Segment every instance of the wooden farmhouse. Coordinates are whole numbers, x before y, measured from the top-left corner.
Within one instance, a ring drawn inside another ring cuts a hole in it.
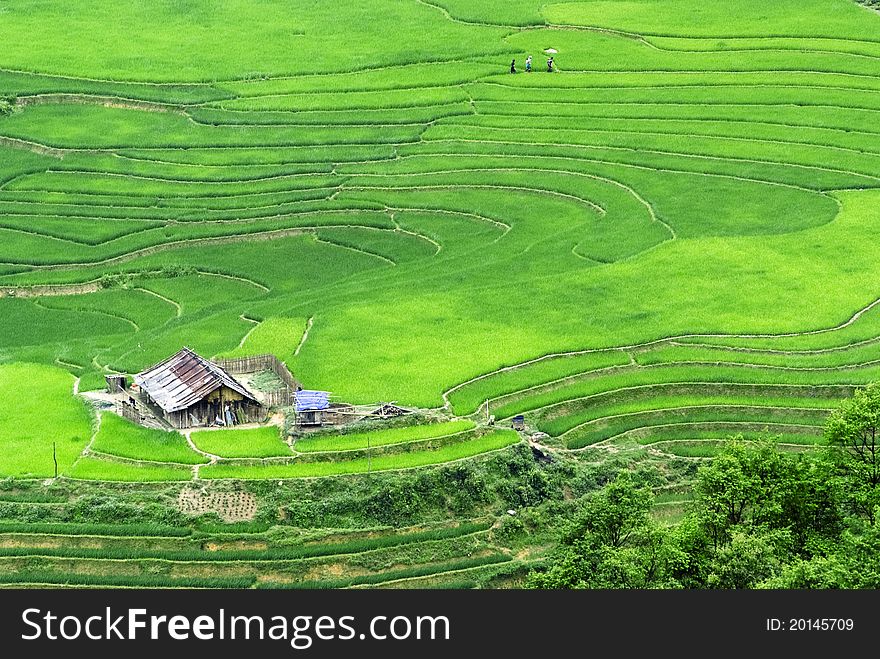
[[[193,427],[217,425],[231,425],[261,421],[265,415],[265,409],[250,391],[219,366],[203,358],[188,348],[183,348],[180,352],[160,363],[134,376],[134,382],[138,385],[142,397],[147,404],[158,409],[165,420],[174,428],[183,429]]]

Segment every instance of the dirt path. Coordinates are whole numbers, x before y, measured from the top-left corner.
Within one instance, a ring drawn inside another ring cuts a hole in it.
[[[260,321],[253,319],[248,317],[241,313],[239,317],[244,322],[252,323],[253,327],[243,336],[239,343],[238,348],[243,348],[247,340],[250,336],[260,325]]]
[[[89,441],[80,454],[71,465],[68,471],[72,472],[75,467],[83,457],[87,457],[91,452],[93,444],[101,428],[102,416],[99,411],[96,415],[96,422],[94,431],[89,440]]]
[[[222,459],[221,457],[207,452],[196,446],[191,437],[192,430],[184,430],[182,433],[188,445],[192,450],[200,455],[209,459],[209,465],[215,464]],[[205,464],[196,464],[192,466],[192,476],[193,480],[200,480],[200,469]]]
[[[97,292],[102,289],[97,281],[79,284],[61,285],[41,285],[9,287],[0,287],[0,298],[5,297],[10,297],[27,298],[77,295]]]
[[[298,355],[305,344],[313,324],[314,316],[312,316],[308,319],[305,330],[297,347],[294,352],[294,356]]]

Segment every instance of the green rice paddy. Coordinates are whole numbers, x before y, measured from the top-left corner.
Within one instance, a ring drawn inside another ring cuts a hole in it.
[[[186,345],[210,357],[275,353],[306,387],[331,391],[342,402],[444,408],[455,435],[494,415],[499,422],[518,414],[562,449],[630,442],[698,457],[730,434],[778,429],[783,444],[815,444],[825,415],[855,387],[880,376],[880,270],[875,247],[880,211],[880,85],[877,13],[850,0],[702,3],[695,0],[601,0],[544,4],[527,0],[372,1],[365,5],[290,7],[280,0],[253,5],[235,0],[140,5],[102,0],[74,8],[8,0],[0,24],[0,98],[10,99],[0,127],[0,475],[51,477],[53,440],[62,475],[113,480],[315,476],[366,470],[361,458],[296,461],[282,440],[267,433],[194,435],[195,446],[222,459],[211,466],[179,436],[139,435],[104,416],[100,432],[71,388],[98,389],[105,371],[136,372]],[[412,467],[461,458],[511,443],[510,434],[479,432],[465,441],[374,455],[369,469]],[[347,435],[298,441],[295,450],[309,453],[365,449],[366,438]],[[428,439],[409,429],[371,438],[379,446]],[[552,48],[558,70],[547,74],[544,61]],[[528,54],[536,59],[533,73],[521,72]],[[514,57],[521,73],[507,73]]]
[[[176,432],[150,429],[137,425],[112,413],[103,413],[101,417],[101,425],[90,446],[90,451],[116,457],[149,462],[163,462],[183,464],[197,464],[209,461],[191,449],[183,436]]]
[[[300,452],[343,451],[388,445],[400,444],[427,439],[438,438],[464,433],[474,428],[476,424],[467,420],[460,420],[420,426],[409,426],[369,432],[352,433],[304,438],[296,442],[295,449]]]
[[[387,454],[371,457],[337,461],[299,462],[284,464],[241,465],[228,463],[207,466],[201,470],[201,477],[208,479],[228,478],[245,479],[275,479],[329,476],[421,467],[459,460],[508,447],[519,441],[519,436],[511,430],[499,430],[474,439],[443,446],[437,449]]]
[[[283,442],[279,428],[272,426],[252,429],[232,429],[201,431],[192,433],[191,438],[196,447],[209,454],[227,458],[242,458],[253,457],[257,458],[287,456],[292,455],[288,445]]]
[[[67,471],[86,446],[92,434],[92,423],[86,404],[72,396],[73,377],[58,368],[33,365],[9,365],[0,367],[0,437],[4,449],[0,455],[0,476],[47,478],[54,475],[53,449],[58,462],[59,474]]]

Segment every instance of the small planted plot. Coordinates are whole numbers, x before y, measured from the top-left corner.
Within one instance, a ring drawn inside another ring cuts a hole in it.
[[[729,440],[690,440],[685,440],[660,444],[656,448],[669,454],[681,457],[696,458],[709,458],[713,457],[721,451],[729,442]],[[777,448],[782,451],[787,451],[796,452],[810,449],[807,445],[784,443],[780,443]]]
[[[657,396],[649,399],[615,404],[603,405],[594,403],[585,409],[578,409],[579,405],[569,407],[565,405],[547,411],[539,417],[538,425],[544,431],[554,435],[564,434],[575,428],[604,419],[612,419],[636,414],[658,412],[665,410],[687,410],[701,408],[749,407],[767,408],[768,412],[779,408],[828,411],[836,407],[840,400],[815,397],[803,398],[791,397],[775,399],[762,392],[755,396],[722,395],[718,396]]]
[[[549,358],[507,370],[500,370],[459,386],[448,393],[447,397],[452,404],[455,411],[461,414],[473,413],[487,401],[493,402],[507,395],[519,392],[548,383],[561,382],[572,376],[622,366],[630,363],[630,356],[623,351],[607,351]]]
[[[258,458],[292,456],[290,448],[281,438],[280,429],[274,426],[253,429],[226,429],[201,431],[192,433],[191,438],[196,447],[206,453],[223,458]]]
[[[178,498],[178,506],[181,512],[188,515],[199,515],[207,513],[216,513],[223,521],[231,523],[253,520],[257,510],[257,500],[253,495],[245,492],[214,492],[189,489],[183,489]]]
[[[674,443],[685,441],[723,440],[732,437],[739,437],[746,441],[758,441],[769,437],[781,444],[821,445],[824,441],[821,428],[801,425],[787,425],[783,423],[774,423],[754,424],[731,422],[695,422],[693,423],[675,423],[657,426],[648,426],[629,431],[621,435],[621,439],[632,439],[643,445]]]
[[[73,479],[128,482],[179,481],[195,479],[218,479],[306,478],[365,473],[374,471],[411,469],[462,460],[505,448],[519,441],[518,434],[508,430],[499,430],[477,435],[473,421],[460,420],[362,433],[352,433],[299,440],[292,449],[281,437],[280,429],[274,426],[255,428],[206,430],[191,432],[191,447],[179,433],[142,428],[110,413],[103,413],[100,430],[84,455],[65,474]],[[256,504],[251,495],[242,493],[205,492],[193,490],[180,493],[180,509],[187,514],[214,512],[228,521],[252,520]]]
[[[880,369],[872,365],[845,371],[789,371],[743,365],[673,364],[653,367],[627,369],[602,378],[590,377],[575,379],[556,386],[537,389],[512,397],[494,411],[501,419],[518,414],[622,389],[669,385],[697,385],[705,383],[712,385],[765,385],[769,386],[793,384],[801,386],[836,386],[849,387],[860,384],[865,384],[880,376]]]
[[[214,306],[227,305],[231,303],[256,299],[264,295],[266,291],[253,283],[244,280],[207,273],[199,273],[166,278],[151,278],[136,282],[139,286],[180,309],[180,314],[189,314]]]
[[[207,463],[208,459],[192,450],[184,437],[177,432],[151,429],[137,425],[112,413],[102,413],[100,429],[89,447],[90,452],[145,462],[170,463],[189,465]]]
[[[297,588],[310,589],[343,588],[362,586],[379,586],[386,584],[395,588],[399,582],[427,577],[435,577],[449,573],[460,573],[476,568],[509,562],[511,558],[505,554],[491,554],[483,557],[468,558],[436,564],[425,565],[413,568],[382,572],[375,574],[332,580],[328,579],[317,581],[304,581],[296,583],[260,582],[259,588]]]
[[[107,289],[88,294],[59,296],[40,299],[41,306],[51,309],[62,309],[98,313],[129,321],[137,331],[148,331],[164,324],[176,315],[174,304],[146,292],[134,290]]]

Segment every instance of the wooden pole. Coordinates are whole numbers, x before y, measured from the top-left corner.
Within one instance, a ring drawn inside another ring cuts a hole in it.
[[[58,474],[58,467],[56,447],[56,442],[53,441],[53,451],[54,473],[54,478],[56,478],[57,480]]]
[[[371,446],[370,435],[367,431],[368,454],[368,478],[372,477],[371,476]]]
[[[487,398],[486,403],[486,420],[488,424],[490,420],[490,417],[489,400]]]

